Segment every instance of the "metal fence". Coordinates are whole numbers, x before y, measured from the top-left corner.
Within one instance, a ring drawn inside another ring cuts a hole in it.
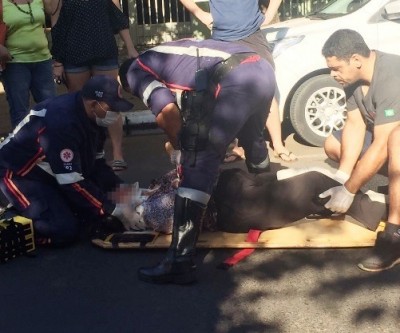
[[[171,22],[177,23],[180,22],[190,22],[190,14],[182,5],[179,0],[137,0],[136,4],[137,24],[159,24]]]
[[[136,0],[136,13],[138,21],[137,24],[155,24],[169,22],[190,22],[190,14],[181,4],[179,0]],[[305,16],[326,5],[331,0],[283,0],[279,11],[281,20]],[[122,4],[124,11],[128,12],[128,0],[122,0]]]
[[[182,5],[179,0],[121,0],[123,10],[131,19],[131,31],[137,45],[153,44],[173,39],[196,35],[196,30],[203,34],[208,32],[198,22],[194,22],[190,14]],[[284,21],[288,19],[305,16],[326,5],[330,0],[283,0],[279,10],[279,17],[280,21]],[[198,5],[207,10],[208,10],[208,1],[197,1]]]
[[[281,5],[279,9],[280,19],[282,21],[293,18],[302,17],[307,15],[327,5],[331,0],[283,0]]]

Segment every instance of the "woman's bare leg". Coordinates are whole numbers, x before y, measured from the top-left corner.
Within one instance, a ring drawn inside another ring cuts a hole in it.
[[[282,132],[280,119],[279,112],[279,108],[278,101],[274,98],[271,105],[270,112],[267,119],[266,126],[270,136],[271,140],[271,145],[274,150],[275,154],[280,157],[284,161],[292,161],[298,158],[286,148],[283,143],[282,138]]]
[[[123,119],[121,115],[116,122],[112,125],[108,127],[108,130],[112,146],[113,156],[113,161],[124,161],[123,153],[122,149],[123,131]],[[113,70],[105,71],[93,71],[93,75],[106,75],[114,77],[116,79],[118,79],[118,69]],[[119,110],[114,110],[117,111]]]

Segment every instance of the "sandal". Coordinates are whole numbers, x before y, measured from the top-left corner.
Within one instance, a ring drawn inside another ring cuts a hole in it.
[[[123,160],[115,160],[111,162],[111,167],[113,171],[122,171],[127,169],[128,167],[128,163]]]
[[[292,162],[298,160],[297,156],[292,152],[288,151],[288,153],[283,153],[285,152],[279,153],[278,153],[274,151],[274,156],[280,158],[282,161],[287,162]]]
[[[224,158],[223,163],[231,163],[242,160],[242,158],[238,153],[231,151],[233,152],[226,153]]]

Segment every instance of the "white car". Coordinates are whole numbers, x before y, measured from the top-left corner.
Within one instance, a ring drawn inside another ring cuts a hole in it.
[[[370,48],[400,55],[400,0],[333,0],[324,8],[306,17],[294,19],[271,25],[264,30],[267,39],[274,47],[273,52],[276,68],[276,74],[280,97],[281,120],[289,118],[296,132],[302,139],[312,145],[322,146],[325,139],[332,131],[343,127],[346,117],[346,105],[344,92],[339,84],[331,78],[324,58],[321,52],[324,43],[333,32],[339,29],[352,29],[361,33]]]

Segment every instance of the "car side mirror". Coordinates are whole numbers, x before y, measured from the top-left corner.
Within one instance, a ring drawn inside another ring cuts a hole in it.
[[[384,12],[382,13],[382,17],[385,19],[393,21],[400,20],[400,0],[399,0],[388,3],[384,7]]]

